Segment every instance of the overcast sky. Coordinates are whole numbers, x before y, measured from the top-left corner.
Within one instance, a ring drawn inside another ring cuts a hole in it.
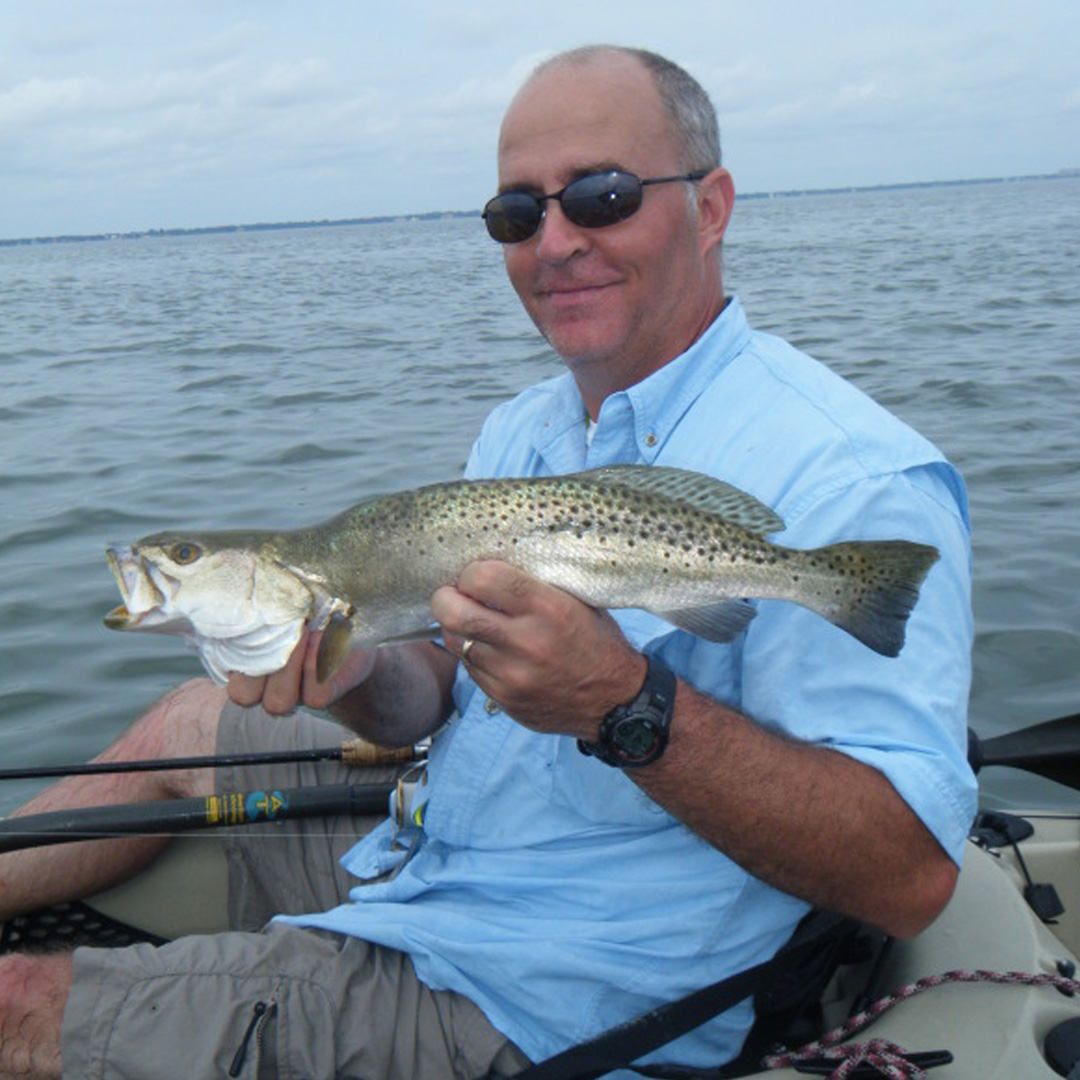
[[[1075,0],[906,0],[902,3],[849,0],[456,0],[0,0],[0,239],[273,221],[328,219],[480,207],[494,189],[494,144],[502,109],[535,61],[562,48],[601,40],[654,48],[683,64],[704,83],[719,108],[725,160],[743,192],[1054,172],[1080,163],[1080,4]]]

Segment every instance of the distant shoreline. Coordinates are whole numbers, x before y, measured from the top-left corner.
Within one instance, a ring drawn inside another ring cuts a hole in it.
[[[137,240],[160,237],[179,237],[381,224],[410,221],[430,221],[479,217],[480,210],[464,211],[434,211],[422,213],[289,222],[240,224],[202,227],[149,229],[141,231],[6,239],[0,238],[0,247],[124,240]],[[793,189],[780,191],[741,194],[736,197],[743,200],[835,195],[911,189],[1012,183],[1021,181],[1066,179],[1080,177],[1080,168],[1067,168],[1054,173],[990,178],[930,181],[807,189]]]

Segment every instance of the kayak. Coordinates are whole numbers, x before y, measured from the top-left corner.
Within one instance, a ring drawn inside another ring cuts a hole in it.
[[[1056,813],[1005,814],[984,811],[966,851],[957,889],[945,911],[928,929],[912,940],[892,942],[840,967],[826,989],[822,1003],[826,1028],[842,1028],[857,1000],[884,1011],[867,1028],[844,1039],[842,1046],[883,1040],[927,1068],[927,1075],[945,1080],[1033,1080],[1067,1075],[1080,1054],[1080,995],[1071,996],[1080,958],[1080,814]],[[226,929],[226,868],[220,832],[206,831],[179,836],[159,859],[136,878],[91,897],[79,906],[83,941],[95,932],[94,915],[101,915],[100,944],[115,944],[116,924],[162,939]],[[839,1063],[819,1059],[751,1074],[793,1080],[809,1071],[828,1076]],[[854,1075],[887,1075],[863,1065]],[[1029,901],[1041,906],[1045,922]]]
[[[798,1050],[807,1037],[819,1043],[794,1059],[780,1052],[742,1075],[792,1080],[808,1073],[830,1076],[850,1054],[847,1077],[922,1076],[910,1063],[943,1080],[1040,1080],[1080,1073],[1080,813],[983,809],[975,820],[955,893],[941,916],[911,941],[891,941],[868,933],[844,939],[848,954],[830,976],[815,1008],[816,1029],[785,1040],[786,1048]],[[112,946],[139,940],[159,941],[227,929],[227,872],[221,828],[207,826],[248,825],[290,812],[296,816],[335,812],[384,813],[392,786],[347,785],[174,802],[71,811],[0,821],[0,851],[31,845],[31,822],[42,843],[120,832],[181,832],[158,859],[133,879],[71,905],[62,905],[0,924],[0,950],[85,944]],[[973,766],[1010,765],[1080,789],[1080,713],[983,741],[972,735],[969,750]],[[341,759],[343,748],[312,752]],[[131,764],[158,768],[175,761]],[[103,769],[92,765],[61,768]]]

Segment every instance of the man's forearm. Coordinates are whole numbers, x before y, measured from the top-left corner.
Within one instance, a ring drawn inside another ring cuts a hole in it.
[[[756,877],[816,905],[851,915],[899,936],[910,936],[933,919],[950,896],[956,880],[956,866],[883,774],[843,754],[781,736],[702,695],[680,682],[668,751],[656,764],[629,773],[653,799]]]
[[[430,734],[446,720],[453,708],[451,692],[457,659],[432,643],[420,643],[380,648],[374,667],[367,679],[332,705],[329,710],[341,722],[369,740],[387,746],[409,745]]]

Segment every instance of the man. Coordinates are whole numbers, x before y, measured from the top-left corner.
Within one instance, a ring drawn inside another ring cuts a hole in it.
[[[186,1037],[184,1071],[199,1076],[232,1066],[310,1075],[479,1076],[491,1066],[505,1072],[773,954],[811,904],[841,911],[901,936],[918,933],[949,900],[975,798],[963,751],[971,637],[967,530],[962,483],[934,448],[831,373],[777,339],[750,332],[737,299],[725,299],[718,253],[734,200],[707,97],[684,72],[653,54],[599,47],[564,55],[539,68],[510,105],[498,139],[499,192],[485,213],[522,303],[570,371],[494,411],[472,451],[469,475],[543,475],[620,462],[676,466],[718,475],[777,509],[792,547],[865,537],[910,538],[939,548],[899,658],[887,660],[794,605],[764,603],[747,632],[729,646],[707,643],[642,612],[600,613],[502,563],[477,562],[431,600],[446,648],[425,644],[353,655],[329,686],[315,683],[313,634],[280,672],[263,680],[232,676],[226,695],[202,681],[186,685],[152,710],[110,753],[126,757],[192,754],[259,741],[331,741],[303,720],[271,722],[300,703],[332,710],[371,739],[400,745],[437,730],[426,784],[405,830],[386,822],[348,853],[330,891],[324,887],[355,830],[337,822],[319,854],[311,832],[282,864],[266,844],[232,845],[237,924],[253,926],[274,910],[294,913],[267,933],[218,935],[151,950],[79,950],[75,959],[0,957],[0,1069],[23,1054],[43,1076],[58,1071],[62,1013],[64,1075],[110,1075],[104,1061],[142,1076]],[[0,914],[99,885],[142,864],[159,842],[147,839],[113,849],[19,853],[0,861]],[[736,1054],[752,1019],[746,1003],[661,1052],[662,1061],[714,1066]],[[646,689],[669,732],[634,763],[603,721]],[[134,798],[130,781],[62,782],[26,809]],[[209,792],[206,776],[181,773],[138,780],[143,797]],[[665,705],[665,669],[677,675],[672,708]]]

